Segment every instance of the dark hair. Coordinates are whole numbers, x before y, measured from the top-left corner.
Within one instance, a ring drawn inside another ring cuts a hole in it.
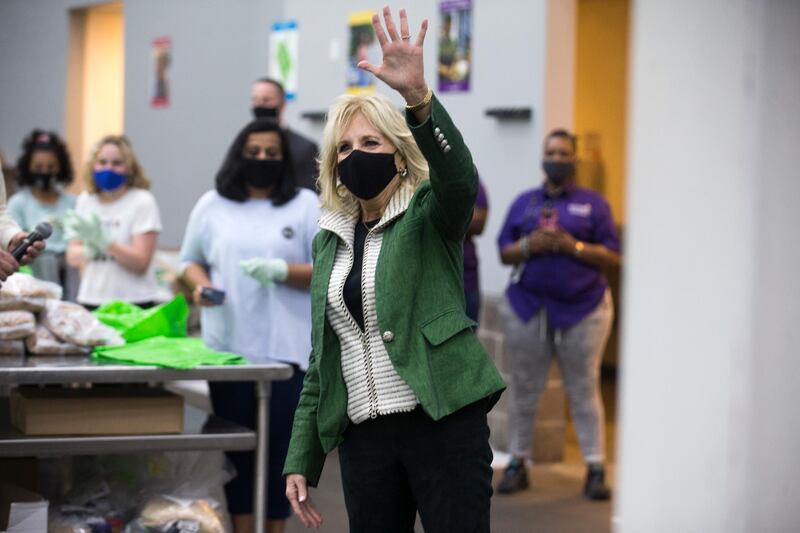
[[[242,174],[244,156],[243,151],[250,134],[262,132],[276,132],[280,138],[283,162],[283,173],[279,181],[273,189],[271,196],[274,205],[283,205],[295,197],[298,191],[294,174],[291,154],[287,137],[284,132],[273,119],[263,118],[252,121],[239,132],[230,148],[222,165],[216,176],[216,188],[221,196],[242,203],[250,197]]]
[[[278,80],[271,78],[267,77],[263,77],[258,79],[253,83],[266,83],[271,84],[276,87],[282,100],[285,100],[285,90],[282,84]]]
[[[22,144],[22,153],[17,162],[17,172],[16,176],[17,182],[20,186],[31,186],[34,182],[29,169],[34,151],[48,151],[54,153],[59,163],[59,171],[56,177],[56,181],[64,185],[69,185],[73,180],[73,170],[70,157],[65,143],[55,132],[38,129],[34,129],[25,139]]]
[[[545,151],[547,146],[547,145],[552,138],[561,138],[566,139],[572,143],[574,153],[577,154],[577,137],[569,132],[568,130],[561,128],[551,130],[545,138],[544,145]]]

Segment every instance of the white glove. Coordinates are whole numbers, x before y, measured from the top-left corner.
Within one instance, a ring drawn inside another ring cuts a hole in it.
[[[284,259],[276,258],[253,258],[248,260],[244,260],[239,263],[240,268],[244,274],[255,279],[264,286],[271,289],[275,284],[285,282],[288,276],[288,264]]]
[[[110,231],[105,227],[96,212],[86,216],[79,215],[73,211],[65,213],[63,220],[63,224],[65,236],[68,240],[79,240],[83,242],[84,250],[84,254],[88,259],[92,259],[98,255],[103,253],[113,240]]]

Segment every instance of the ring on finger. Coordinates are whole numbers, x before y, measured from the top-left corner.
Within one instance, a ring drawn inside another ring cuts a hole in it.
[[[410,40],[411,36],[409,35],[405,35],[401,36],[401,39],[405,41],[406,40]]]

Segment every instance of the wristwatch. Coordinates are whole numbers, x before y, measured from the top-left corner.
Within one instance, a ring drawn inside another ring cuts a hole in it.
[[[581,255],[585,248],[585,243],[581,241],[576,241],[573,252],[574,256],[578,257]]]

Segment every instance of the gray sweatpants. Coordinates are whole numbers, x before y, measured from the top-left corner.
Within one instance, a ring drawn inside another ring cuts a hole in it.
[[[512,374],[512,384],[509,405],[510,454],[530,459],[533,440],[533,428],[538,399],[546,385],[551,357],[555,356],[559,365],[584,460],[588,463],[603,462],[605,457],[604,413],[599,384],[599,374],[602,357],[609,336],[614,314],[611,292],[607,290],[603,299],[596,309],[574,326],[556,331],[549,329],[544,308],[527,323],[522,323],[505,300],[499,309],[505,326],[505,345],[510,357]]]

